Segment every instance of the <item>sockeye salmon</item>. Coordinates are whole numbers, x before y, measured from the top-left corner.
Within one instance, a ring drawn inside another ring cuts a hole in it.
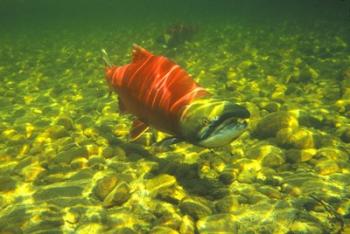
[[[230,143],[239,136],[246,129],[247,125],[246,119],[250,117],[249,111],[244,107],[231,102],[214,98],[202,87],[195,82],[187,72],[174,62],[163,56],[157,56],[137,45],[133,45],[133,54],[131,63],[121,66],[116,66],[111,64],[106,51],[102,50],[104,59],[106,64],[105,73],[107,82],[110,88],[117,92],[119,99],[119,108],[122,113],[129,113],[136,117],[130,132],[130,136],[132,140],[136,139],[150,126],[172,135],[174,139],[183,140],[193,144],[209,148],[221,146]]]

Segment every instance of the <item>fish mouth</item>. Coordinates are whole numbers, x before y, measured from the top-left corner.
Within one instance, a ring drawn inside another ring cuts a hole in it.
[[[210,123],[205,127],[201,129],[198,135],[199,139],[198,140],[198,144],[206,147],[218,147],[229,143],[240,136],[247,127],[248,125],[246,117],[249,117],[249,114],[245,113],[243,118],[239,118],[243,115],[237,116],[237,112],[229,112],[222,115]]]

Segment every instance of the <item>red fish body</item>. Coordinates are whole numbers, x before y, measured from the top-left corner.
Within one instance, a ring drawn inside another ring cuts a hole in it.
[[[119,100],[121,109],[136,116],[145,124],[153,126],[158,129],[171,134],[179,134],[178,129],[179,129],[178,122],[184,109],[189,103],[195,99],[200,98],[208,94],[205,90],[192,80],[188,73],[175,63],[163,56],[156,56],[138,46],[134,46],[133,55],[133,59],[131,63],[123,66],[113,66],[106,69],[106,77],[111,87],[115,89],[119,96]]]
[[[149,125],[175,136],[177,138],[205,147],[217,147],[228,143],[239,136],[247,126],[245,122],[240,122],[240,119],[244,119],[249,117],[249,112],[243,107],[227,101],[212,98],[207,91],[196,83],[184,69],[164,56],[157,56],[134,44],[132,63],[121,66],[114,66],[109,63],[107,53],[103,51],[106,64],[108,65],[105,70],[107,82],[111,88],[115,90],[119,96],[119,101],[120,111],[132,114],[137,117],[133,124],[130,135],[132,139],[136,139],[147,129]]]

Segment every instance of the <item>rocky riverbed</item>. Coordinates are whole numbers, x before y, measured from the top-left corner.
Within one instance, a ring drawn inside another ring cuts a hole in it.
[[[1,39],[0,68],[0,233],[178,233],[182,234],[201,233],[346,233],[350,232],[350,61],[349,34],[328,21],[305,27],[291,23],[260,27],[249,25],[220,24],[196,25],[192,36],[169,44],[157,38],[168,38],[169,25],[146,28],[116,28],[107,33],[102,28],[94,32],[76,33],[68,30],[56,35],[55,30],[23,32],[15,35],[6,32]],[[155,53],[166,55],[189,71],[200,84],[216,95],[246,106],[252,114],[248,131],[230,145],[219,149],[210,150],[183,143],[178,144],[169,149],[157,150],[152,144],[165,137],[161,132],[149,131],[135,143],[127,142],[131,117],[119,113],[117,95],[109,96],[104,79],[104,68],[99,49],[106,48],[115,64],[124,64],[130,60],[132,43],[137,43]]]

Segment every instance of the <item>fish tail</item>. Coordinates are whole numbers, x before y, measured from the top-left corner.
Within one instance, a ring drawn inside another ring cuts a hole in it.
[[[109,56],[106,51],[107,50],[103,49],[101,50],[102,54],[102,59],[103,59],[106,66],[111,67],[112,65],[111,61],[110,60]]]

